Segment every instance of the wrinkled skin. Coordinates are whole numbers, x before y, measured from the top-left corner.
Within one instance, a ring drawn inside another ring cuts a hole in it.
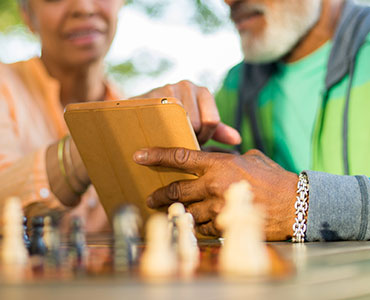
[[[153,148],[149,149],[142,149],[134,154],[134,160],[141,165],[170,167],[188,172],[197,175],[199,179],[175,182],[154,192],[147,200],[147,205],[154,209],[167,206],[174,202],[181,202],[194,217],[197,231],[205,235],[219,236],[220,234],[214,220],[224,206],[224,193],[231,183],[246,180],[250,183],[255,197],[254,201],[262,206],[265,210],[266,217],[265,230],[267,240],[285,240],[291,237],[295,214],[294,208],[296,187],[298,180],[298,175],[287,171],[257,150],[251,150],[243,155],[237,155],[222,153],[209,153],[179,148]]]

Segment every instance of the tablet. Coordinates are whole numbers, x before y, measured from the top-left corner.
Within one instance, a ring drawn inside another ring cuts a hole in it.
[[[68,127],[86,168],[92,183],[95,187],[101,202],[110,220],[112,220],[114,213],[118,207],[124,204],[133,204],[138,207],[144,220],[154,211],[145,205],[146,198],[157,189],[178,180],[195,179],[194,175],[159,167],[147,167],[136,164],[133,160],[133,153],[141,148],[158,147],[183,147],[199,151],[199,146],[187,114],[180,101],[174,98],[157,98],[155,99],[146,99],[94,102],[78,103],[67,105],[64,116]]]

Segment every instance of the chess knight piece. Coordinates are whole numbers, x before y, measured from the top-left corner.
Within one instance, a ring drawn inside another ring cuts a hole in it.
[[[27,230],[27,221],[28,221],[26,216],[24,216],[23,219],[23,236],[25,247],[26,247],[29,252],[30,250],[30,241]]]
[[[131,205],[127,205],[119,209],[116,213],[113,220],[114,238],[114,267],[116,272],[127,272],[137,261],[138,255],[137,244],[140,236],[139,231],[142,221],[137,208]]]
[[[77,270],[81,270],[86,265],[87,257],[87,251],[86,246],[85,233],[83,229],[83,225],[82,221],[79,217],[75,217],[71,220],[71,224],[69,238],[69,252],[68,256],[73,269]]]
[[[33,255],[44,256],[46,253],[47,249],[43,239],[43,235],[44,219],[42,216],[32,217],[32,234],[30,244],[30,254]]]
[[[61,247],[60,236],[57,222],[55,217],[47,216],[44,220],[44,241],[47,248],[46,259],[46,267],[51,271],[60,267],[61,261]]]

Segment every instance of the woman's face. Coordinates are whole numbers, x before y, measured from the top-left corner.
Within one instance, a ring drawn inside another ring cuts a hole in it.
[[[43,58],[50,60],[57,64],[61,63],[65,67],[73,67],[90,63],[102,59],[108,51],[115,34],[119,10],[123,3],[123,0],[28,0],[29,4],[28,8],[24,8],[24,13],[25,19],[32,31],[38,34],[41,40]]]

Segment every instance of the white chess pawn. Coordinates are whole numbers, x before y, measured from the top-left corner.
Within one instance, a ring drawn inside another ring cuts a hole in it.
[[[50,216],[46,216],[44,219],[44,224],[43,237],[45,245],[49,252],[53,247],[55,242],[59,242],[59,236],[56,237],[55,234],[58,234],[56,233],[53,227],[52,220]]]
[[[270,261],[266,246],[264,243],[264,216],[262,210],[253,203],[253,193],[251,192],[250,185],[245,181],[232,184],[225,194],[225,206],[219,215],[216,220],[217,224],[223,232],[224,244],[220,251],[219,258],[219,266],[222,273],[227,275],[248,276],[255,276],[268,274],[270,270]]]
[[[6,200],[3,209],[3,238],[1,250],[1,258],[2,270],[7,281],[13,282],[17,282],[22,280],[26,273],[28,260],[28,252],[25,246],[23,236],[23,214],[20,199],[16,197],[11,197]]]
[[[183,204],[179,202],[176,202],[174,203],[168,207],[168,220],[172,220],[174,217],[178,217],[183,214],[185,214],[185,208]]]
[[[193,275],[199,265],[200,257],[200,252],[197,244],[197,240],[194,234],[194,221],[193,216],[189,213],[185,213],[178,218],[178,246],[177,250],[180,264],[179,267],[181,275],[185,277],[189,277]]]
[[[177,266],[177,261],[175,253],[171,243],[170,235],[168,229],[168,222],[167,218],[164,214],[158,213],[150,217],[146,226],[146,241],[147,243],[146,248],[141,259],[140,270],[142,275],[148,278],[155,279],[161,279],[170,277],[176,274]]]
[[[195,233],[195,228],[194,230],[195,222],[193,216],[191,213],[188,212],[184,214],[188,224],[190,231],[189,233],[191,241],[192,241],[193,245],[197,246],[197,239]]]
[[[177,251],[178,237],[178,224],[177,226],[178,219],[181,215],[185,214],[185,208],[183,204],[179,202],[176,202],[169,206],[168,211],[168,219],[169,223],[168,224],[168,228],[171,238],[171,242],[175,249],[175,251]]]
[[[28,254],[24,244],[23,235],[23,214],[20,199],[16,197],[11,197],[6,200],[3,210],[3,239],[1,255],[2,261],[3,264],[16,265],[25,265],[28,260]]]

